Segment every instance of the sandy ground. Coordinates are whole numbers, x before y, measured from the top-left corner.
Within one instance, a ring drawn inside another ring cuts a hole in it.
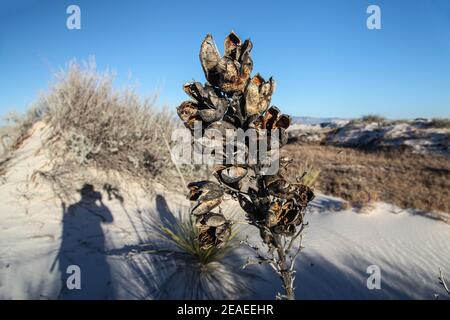
[[[166,276],[165,265],[146,255],[129,256],[141,243],[153,244],[157,241],[149,226],[166,214],[168,210],[175,212],[189,205],[182,195],[170,193],[159,185],[155,185],[156,193],[151,196],[143,194],[141,190],[129,191],[122,201],[102,192],[102,199],[88,199],[78,194],[76,202],[64,204],[53,196],[49,184],[32,178],[34,170],[44,167],[48,160],[43,152],[39,152],[45,128],[35,128],[38,132],[25,142],[12,161],[0,184],[0,299],[151,299],[157,296],[160,285]],[[296,287],[297,299],[433,299],[436,292],[444,299],[445,295],[437,279],[439,267],[450,278],[450,225],[406,211],[384,203],[378,203],[369,214],[360,214],[350,211],[339,211],[339,199],[320,195],[314,200],[307,218],[309,222],[304,241],[305,250],[298,256]],[[262,278],[251,283],[254,292],[240,298],[273,299],[279,289],[279,281],[267,266],[253,266]],[[62,290],[62,277],[70,263],[81,267],[82,290]],[[381,289],[369,290],[366,285],[367,267],[377,265],[381,271]],[[252,227],[242,228],[241,236],[248,235],[251,242],[258,243],[258,233]],[[249,252],[242,249],[237,252],[245,259]],[[238,212],[236,206],[228,205],[229,212]]]

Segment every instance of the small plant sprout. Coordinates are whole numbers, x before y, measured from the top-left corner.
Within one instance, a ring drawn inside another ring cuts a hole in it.
[[[275,89],[275,82],[272,78],[265,80],[259,73],[252,77],[253,62],[251,56],[252,44],[250,40],[243,41],[233,32],[227,36],[224,45],[225,51],[223,56],[220,55],[211,35],[207,35],[203,41],[200,51],[200,59],[207,81],[204,85],[198,82],[184,84],[184,90],[193,100],[183,102],[177,109],[177,113],[194,138],[192,143],[205,154],[213,148],[214,158],[213,174],[217,181],[201,181],[188,184],[189,193],[187,198],[196,202],[191,212],[200,231],[197,240],[201,248],[206,250],[224,245],[230,236],[230,227],[236,222],[227,220],[221,212],[220,206],[226,194],[238,202],[246,214],[246,222],[258,229],[261,240],[261,246],[251,244],[247,239],[240,242],[256,251],[256,257],[248,261],[245,267],[251,264],[269,264],[280,277],[283,283],[284,293],[279,293],[277,299],[294,299],[295,260],[301,249],[302,232],[305,226],[304,215],[307,205],[314,197],[314,193],[305,181],[305,175],[300,174],[297,178],[288,176],[287,169],[293,159],[279,156],[279,148],[288,142],[286,131],[291,122],[291,118],[281,113],[279,109],[270,105],[272,95]],[[313,180],[317,177],[308,176]]]

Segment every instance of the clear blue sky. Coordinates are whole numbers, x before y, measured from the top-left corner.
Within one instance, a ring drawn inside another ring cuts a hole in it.
[[[122,86],[128,83],[139,83],[138,92],[145,97],[158,89],[161,103],[173,108],[187,98],[182,91],[182,84],[193,79],[205,81],[198,58],[199,45],[206,33],[212,33],[220,49],[228,32],[234,30],[243,38],[250,37],[253,41],[254,70],[267,78],[272,75],[277,80],[277,89],[272,101],[285,112],[296,116],[353,117],[374,113],[393,118],[435,117],[450,117],[450,0],[370,0],[236,1],[184,0],[154,1],[46,0],[40,1],[0,0],[0,115],[14,109],[24,110],[35,98],[40,90],[46,90],[52,78],[52,72],[63,66],[71,59],[83,60],[94,54],[99,69],[111,68],[117,72],[117,85]],[[366,29],[366,9],[371,3],[381,7],[382,30]],[[81,7],[81,30],[67,30],[66,25],[66,7],[75,3]]]

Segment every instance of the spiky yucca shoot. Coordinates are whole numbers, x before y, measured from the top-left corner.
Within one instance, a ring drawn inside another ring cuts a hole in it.
[[[192,219],[187,219],[183,221],[178,220],[172,230],[161,225],[161,230],[174,245],[180,249],[180,251],[190,255],[201,264],[205,266],[212,262],[219,261],[229,253],[232,249],[236,248],[238,243],[235,238],[236,232],[230,232],[231,234],[227,241],[223,242],[221,246],[210,246],[207,248],[202,247],[199,241],[196,241],[200,235],[200,229],[193,223]]]
[[[234,251],[239,245],[237,238],[238,228],[233,227],[228,238],[219,246],[211,246],[205,249],[197,240],[201,232],[194,222],[191,216],[180,213],[178,218],[169,211],[172,223],[168,226],[160,225],[156,227],[163,238],[163,243],[156,249],[140,252],[162,255],[169,258],[175,267],[172,271],[159,286],[159,298],[196,299],[232,299],[241,298],[252,291],[248,285],[249,281],[258,278],[253,272],[242,272],[238,258],[234,256]]]
[[[229,194],[240,203],[250,224],[258,228],[263,242],[268,248],[265,257],[258,251],[258,263],[269,263],[282,279],[285,294],[278,294],[279,298],[294,299],[294,263],[301,246],[296,246],[296,253],[291,252],[295,239],[301,239],[301,233],[305,224],[303,219],[306,206],[314,197],[313,192],[301,177],[296,181],[291,181],[287,175],[287,168],[293,159],[269,157],[269,164],[265,157],[243,163],[230,162],[227,153],[229,140],[220,138],[213,143],[222,143],[223,157],[212,171],[218,182],[206,181],[189,183],[189,199],[197,202],[191,213],[195,217],[199,230],[197,238],[200,248],[207,250],[211,248],[220,248],[229,239],[231,223],[221,214],[220,205],[225,194]],[[224,45],[225,49],[224,56],[220,55],[211,35],[207,35],[203,41],[200,51],[200,59],[207,82],[203,85],[198,82],[186,83],[183,89],[193,100],[183,102],[177,109],[178,114],[194,137],[194,143],[206,146],[198,137],[206,135],[213,129],[225,138],[232,132],[253,130],[257,140],[244,139],[244,157],[247,161],[250,157],[250,150],[257,145],[259,155],[263,152],[276,156],[276,144],[272,148],[272,143],[275,139],[282,147],[287,141],[286,129],[290,126],[291,118],[281,113],[279,109],[270,105],[271,97],[275,89],[275,81],[271,78],[266,81],[261,75],[257,74],[252,77],[253,63],[251,56],[252,44],[250,40],[243,41],[233,32],[226,37]],[[267,175],[266,167],[276,161],[280,164],[280,169],[277,174]],[[255,142],[267,139],[268,149],[262,150],[261,144]],[[242,241],[251,247],[257,249],[246,241]]]

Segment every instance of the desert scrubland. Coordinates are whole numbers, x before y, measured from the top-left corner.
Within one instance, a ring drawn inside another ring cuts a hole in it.
[[[14,118],[14,124],[4,128],[5,145],[0,166],[0,230],[0,299],[67,299],[248,298],[273,299],[279,290],[278,280],[267,265],[252,265],[242,271],[242,266],[253,253],[235,241],[222,251],[212,251],[209,256],[201,256],[203,266],[199,268],[199,255],[191,236],[195,231],[189,221],[190,203],[186,199],[185,179],[207,175],[205,169],[197,166],[176,166],[172,163],[168,146],[170,131],[181,125],[170,110],[156,107],[151,100],[143,101],[131,92],[116,92],[108,75],[98,75],[94,69],[73,65],[56,79],[54,84],[27,115]],[[290,142],[282,151],[294,159],[293,172],[314,172],[316,196],[307,212],[308,226],[297,265],[296,296],[301,299],[379,299],[383,298],[422,299],[447,298],[438,279],[440,267],[448,276],[450,262],[449,191],[448,128],[444,121],[425,120],[394,122],[374,118],[319,126],[298,124],[290,134]],[[67,264],[78,264],[83,271],[83,290],[66,290],[61,280]],[[245,221],[243,212],[236,203],[225,199],[223,209],[225,215],[239,221]],[[260,236],[253,227],[240,224],[234,227],[235,238],[255,240]],[[367,285],[368,271],[375,264],[381,271],[381,289],[370,290]]]

